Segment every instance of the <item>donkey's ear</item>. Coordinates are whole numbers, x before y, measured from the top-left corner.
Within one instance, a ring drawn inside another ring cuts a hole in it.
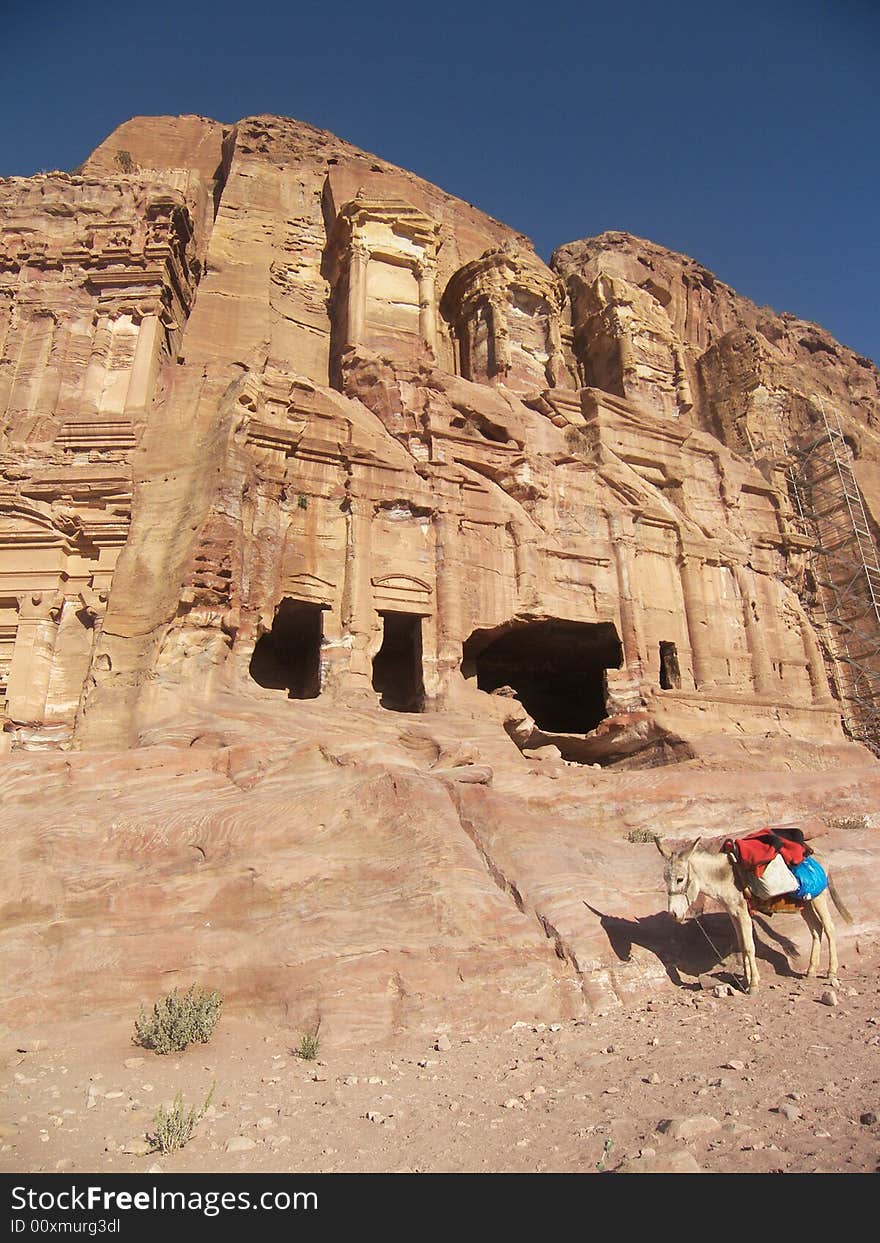
[[[654,834],[653,839],[658,850],[664,858],[668,859],[671,857],[671,853],[664,846],[658,834]]]
[[[698,846],[702,839],[700,835],[687,850],[683,856],[683,860],[687,861],[691,856]]]

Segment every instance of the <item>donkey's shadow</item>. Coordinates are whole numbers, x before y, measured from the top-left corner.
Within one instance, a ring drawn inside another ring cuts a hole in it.
[[[673,984],[685,988],[698,988],[697,978],[715,972],[720,966],[719,978],[734,982],[727,960],[732,959],[736,971],[740,971],[740,959],[734,931],[729,916],[721,913],[702,914],[679,924],[667,911],[631,919],[605,914],[584,901],[584,906],[597,917],[615,955],[622,963],[631,961],[634,946],[638,946],[656,955]],[[759,925],[765,937],[776,943],[779,949],[755,935],[756,956],[770,964],[778,975],[796,978],[800,975],[790,966],[789,957],[799,953],[796,943],[780,935],[762,918],[755,919],[755,933]]]

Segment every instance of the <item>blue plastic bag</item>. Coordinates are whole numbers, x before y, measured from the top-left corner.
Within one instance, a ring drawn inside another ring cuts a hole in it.
[[[826,873],[820,864],[812,856],[808,856],[799,864],[790,866],[790,870],[798,881],[798,890],[790,896],[795,899],[807,901],[811,900],[820,894],[827,888],[828,882]]]

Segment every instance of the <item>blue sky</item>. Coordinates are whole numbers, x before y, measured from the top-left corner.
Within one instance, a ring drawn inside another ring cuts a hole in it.
[[[529,235],[544,258],[559,244],[610,229],[626,230],[691,255],[752,300],[820,322],[849,347],[880,361],[880,70],[880,0],[678,0],[625,2],[488,0],[318,2],[166,0],[127,6],[110,0],[2,0],[0,175],[74,168],[115,126],[132,115],[195,112],[228,122],[263,111],[301,118],[410,169]]]

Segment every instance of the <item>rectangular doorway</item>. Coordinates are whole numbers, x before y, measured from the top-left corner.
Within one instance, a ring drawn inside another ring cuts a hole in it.
[[[383,619],[383,642],[373,661],[372,687],[380,695],[380,705],[388,710],[400,712],[422,712],[424,707],[422,631],[422,616],[396,612],[380,613]]]

